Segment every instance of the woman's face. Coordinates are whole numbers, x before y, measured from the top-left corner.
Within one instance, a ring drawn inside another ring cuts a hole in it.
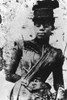
[[[36,24],[35,23],[34,28],[36,35],[37,38],[44,38],[44,36],[49,36],[50,33],[52,29],[52,26],[49,24],[43,25],[45,24]]]

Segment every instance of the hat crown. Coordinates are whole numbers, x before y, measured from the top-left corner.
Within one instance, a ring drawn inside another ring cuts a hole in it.
[[[57,0],[51,1],[53,0],[45,0],[41,1],[37,1],[37,3],[38,4],[34,5],[33,10],[39,9],[42,8],[49,8],[54,9],[60,6],[59,5],[59,4]]]
[[[57,0],[51,1],[53,0],[45,0],[41,1],[37,1],[37,4],[33,6],[32,10],[35,12],[33,13],[35,18],[46,18],[51,17],[52,19],[53,15],[53,9],[57,8],[58,6],[59,8],[59,4]]]

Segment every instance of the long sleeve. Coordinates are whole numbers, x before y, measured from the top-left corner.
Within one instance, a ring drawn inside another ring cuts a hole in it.
[[[18,79],[21,77],[15,74],[15,73],[17,69],[20,62],[21,58],[23,54],[23,40],[18,40],[20,41],[10,41],[7,43],[6,44],[4,48],[4,53],[3,54],[6,64],[4,69],[5,69],[6,80],[14,82],[18,80]],[[15,81],[14,79],[15,77]]]

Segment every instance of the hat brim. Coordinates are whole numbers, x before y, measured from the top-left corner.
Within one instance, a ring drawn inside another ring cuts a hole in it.
[[[55,20],[55,18],[53,17],[39,17],[37,18],[35,17],[32,19],[34,21],[32,22],[43,23],[45,24],[48,23],[54,24]]]

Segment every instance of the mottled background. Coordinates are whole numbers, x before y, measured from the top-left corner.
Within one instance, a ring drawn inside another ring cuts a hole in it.
[[[33,27],[33,22],[29,19],[33,17],[33,14],[32,7],[36,2],[36,0],[0,0],[0,48],[4,48],[6,43],[6,42],[10,41],[10,45],[12,45],[11,43],[16,40],[17,40],[23,36],[24,39],[26,40],[30,40],[34,38],[35,36],[34,28]],[[67,89],[67,76],[66,78],[67,74],[67,0],[58,0],[59,4],[59,8],[56,8],[54,11],[55,22],[54,25],[56,28],[53,32],[54,33],[50,38],[50,44],[57,48],[61,48],[65,57],[65,59],[63,67],[63,72],[65,88]],[[5,78],[4,70],[3,69],[0,73],[0,100],[9,100],[9,94],[11,89],[14,85],[15,84],[6,81]],[[51,84],[53,84],[52,81],[52,74],[48,79],[47,81],[49,82],[49,80]],[[5,59],[5,54],[4,57]]]

